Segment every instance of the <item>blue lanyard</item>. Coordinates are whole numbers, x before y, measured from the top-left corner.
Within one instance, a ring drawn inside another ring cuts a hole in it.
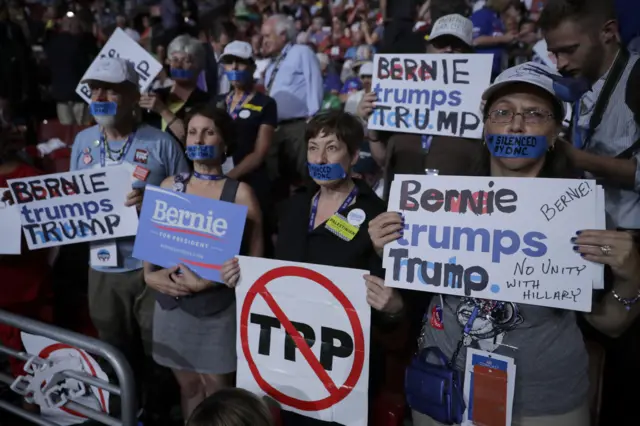
[[[587,141],[584,138],[584,133],[579,127],[579,119],[581,112],[581,101],[579,100],[573,104],[573,132],[572,143],[576,148],[581,149],[585,147]]]
[[[311,232],[314,230],[315,219],[317,214],[318,204],[319,204],[320,192],[314,198],[311,210],[308,230]],[[357,195],[358,191],[357,187],[354,187],[342,204],[336,213],[340,213],[348,207]]]
[[[429,152],[433,137],[434,136],[428,135],[422,135],[421,138],[421,142],[422,148],[425,153],[427,153]]]
[[[249,95],[249,93],[245,93],[240,100],[236,105],[235,109],[231,112],[231,107],[233,96],[231,92],[227,97],[227,111],[234,120],[236,119],[238,114],[243,107]]]
[[[132,144],[135,134],[136,133],[131,133],[128,138],[120,152],[119,158],[117,159],[109,158],[112,160],[118,165],[123,162]],[[106,163],[106,148],[107,142],[106,137],[103,132],[100,137],[100,163],[101,167],[105,167]]]
[[[196,171],[193,171],[193,176],[200,179],[212,181],[222,180],[223,179],[227,177],[224,175],[219,175],[203,174]]]
[[[274,67],[267,84],[266,89],[267,94],[269,94],[275,81],[276,74],[279,70],[281,64],[287,56],[288,52],[292,46],[291,44],[288,44],[283,50],[281,54],[275,62]]]

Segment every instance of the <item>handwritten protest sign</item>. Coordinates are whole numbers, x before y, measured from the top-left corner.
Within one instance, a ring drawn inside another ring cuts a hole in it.
[[[590,312],[593,282],[602,271],[600,267],[582,258],[574,251],[571,240],[579,229],[602,229],[594,212],[598,207],[598,190],[594,180],[544,179],[399,175],[393,183],[387,210],[403,212],[406,222],[403,238],[385,246],[383,264],[386,269],[386,286],[455,295],[498,300]]]
[[[481,95],[490,82],[492,56],[483,54],[386,54],[374,56],[374,71],[372,87],[378,98],[376,107],[368,122],[368,129],[399,132],[477,138],[481,138],[483,126],[480,110]]]
[[[21,222],[19,208],[15,205],[11,205],[10,201],[4,199],[4,194],[9,190],[6,188],[0,188],[0,234],[2,237],[0,241],[0,254],[8,254],[12,255],[21,253]]]
[[[171,267],[181,263],[192,269],[200,276],[217,282],[221,281],[219,270],[222,264],[239,253],[242,240],[247,212],[246,206],[168,190],[153,186],[147,185],[133,252],[133,257],[164,267]]]
[[[135,207],[124,207],[126,196],[131,190],[130,168],[123,166],[115,166],[104,169],[98,169],[61,173],[9,180],[8,183],[20,211],[22,226],[29,249],[35,249],[135,235],[138,223],[138,217]]]
[[[236,289],[238,328],[237,346],[238,357],[237,386],[262,395],[267,394],[288,410],[316,419],[352,426],[367,426],[368,388],[371,308],[366,304],[366,288],[363,277],[367,271],[240,256],[240,282]]]
[[[101,58],[107,57],[111,58],[118,57],[132,61],[139,76],[139,84],[141,92],[145,92],[162,69],[162,65],[148,52],[131,38],[121,29],[117,28],[102,49],[99,55],[89,68],[90,69],[95,66],[97,60]],[[76,89],[76,93],[88,103],[90,102],[91,92],[87,84],[79,84]],[[85,77],[83,76],[82,81]]]

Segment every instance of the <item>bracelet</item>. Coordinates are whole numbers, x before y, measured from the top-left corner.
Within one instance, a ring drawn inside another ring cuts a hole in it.
[[[622,304],[623,304],[626,310],[630,310],[632,305],[636,304],[640,299],[640,290],[638,290],[638,292],[636,296],[632,298],[624,298],[617,294],[615,290],[613,289],[612,288],[611,292],[615,300],[616,300]]]

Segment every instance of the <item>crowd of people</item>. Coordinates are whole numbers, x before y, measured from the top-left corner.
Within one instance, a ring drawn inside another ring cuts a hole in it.
[[[376,397],[385,384],[385,345],[375,330],[392,335],[408,323],[421,348],[437,346],[457,370],[464,371],[467,346],[484,348],[516,359],[517,369],[513,424],[523,426],[588,426],[593,418],[589,392],[589,359],[584,336],[604,343],[608,356],[602,424],[634,425],[633,393],[626,390],[639,375],[637,338],[640,292],[640,67],[637,53],[640,25],[628,18],[640,9],[632,2],[605,0],[428,0],[424,2],[342,0],[332,1],[281,0],[121,2],[89,1],[27,3],[0,0],[0,188],[7,188],[7,180],[43,174],[23,147],[37,143],[38,125],[45,119],[85,128],[74,135],[69,167],[72,171],[124,164],[143,165],[147,173],[143,183],[132,187],[125,204],[141,209],[145,184],[246,206],[248,212],[240,255],[366,270],[367,300],[372,312],[369,390],[371,411]],[[578,257],[606,266],[606,289],[596,292],[591,313],[508,303],[522,321],[508,327],[460,322],[459,309],[486,309],[488,301],[405,291],[385,286],[382,255],[385,245],[402,238],[405,228],[403,214],[386,210],[393,176],[431,171],[440,175],[539,178],[594,178],[605,187],[607,230],[577,229],[571,243]],[[133,257],[133,237],[117,239],[118,267],[89,266],[87,284],[88,311],[99,338],[122,351],[135,371],[145,425],[168,424],[167,407],[160,407],[152,391],[158,370],[172,372],[180,394],[181,421],[190,426],[274,425],[268,405],[254,395],[233,387],[237,363],[235,287],[242,273],[237,258],[223,263],[220,284],[201,278],[184,264],[164,269]],[[485,134],[536,135],[549,142],[535,157],[506,158],[492,154],[482,140],[378,131],[366,128],[378,100],[372,86],[375,53],[446,54],[492,53],[491,84],[483,91],[482,106]],[[0,255],[0,308],[47,322],[55,321],[51,311],[54,253],[46,249],[31,251],[23,245],[22,255]],[[154,56],[164,66],[147,92],[139,93],[139,76],[132,62],[115,57],[94,58],[117,27]],[[337,212],[343,216],[358,208],[366,214],[359,233],[345,241],[324,226]],[[410,407],[413,426],[458,425],[455,415],[439,416],[422,405]],[[285,426],[333,424],[284,410],[281,419]],[[21,349],[19,330],[0,326],[0,343]],[[555,70],[536,47],[543,40],[555,63]],[[89,85],[89,104],[75,92],[80,82]],[[429,326],[433,312],[440,312],[442,327]],[[12,362],[12,373],[18,375],[22,365]]]

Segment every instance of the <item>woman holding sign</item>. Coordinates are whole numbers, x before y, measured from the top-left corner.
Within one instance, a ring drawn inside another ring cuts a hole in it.
[[[419,344],[421,350],[429,348],[430,354],[439,354],[440,361],[436,362],[424,352],[413,360],[406,374],[407,397],[413,410],[414,426],[424,426],[460,424],[465,410],[464,389],[467,405],[473,405],[472,420],[480,424],[506,425],[505,413],[513,411],[513,425],[561,426],[582,426],[590,424],[587,401],[589,386],[587,351],[573,311],[537,306],[449,296],[431,298],[430,302],[418,303],[418,312],[424,319]],[[564,115],[564,103],[556,96],[554,84],[549,75],[556,72],[536,64],[528,63],[506,70],[484,93],[485,147],[476,176],[536,178],[573,178],[564,143],[558,139]],[[585,317],[595,328],[611,336],[620,335],[640,313],[640,256],[630,234],[624,232],[578,229],[566,246],[588,261],[609,265],[614,277],[612,288]],[[369,232],[378,251],[386,244],[401,238],[408,229],[401,214],[387,211],[370,222]],[[418,383],[443,384],[453,390],[449,406],[436,403],[441,394],[424,395]],[[467,347],[481,352],[469,359]],[[473,365],[473,382],[469,377],[466,365]],[[512,143],[517,139],[526,142],[527,149],[516,149],[525,145]],[[505,366],[510,362],[516,366],[517,375]],[[498,364],[500,357],[506,360],[504,369]],[[515,393],[510,384],[515,382]]]
[[[231,384],[230,375],[236,371],[236,356],[235,339],[236,329],[235,296],[234,290],[220,283],[215,283],[198,276],[185,265],[177,265],[173,268],[159,269],[145,261],[145,282],[157,292],[153,334],[153,357],[157,363],[172,369],[180,386],[183,414],[186,420],[195,407],[206,397],[221,388]],[[222,164],[226,156],[232,154],[235,140],[232,120],[224,110],[204,108],[195,112],[187,121],[186,155],[195,165],[192,173],[173,176],[165,179],[161,186],[176,191],[238,204],[246,205],[248,209],[242,252],[252,256],[263,256],[262,223],[260,208],[252,190],[248,185],[229,178],[222,173]]]
[[[308,171],[312,181],[305,190],[297,194],[289,200],[282,215],[275,253],[275,259],[366,270],[376,275],[383,276],[381,261],[375,252],[371,239],[366,231],[369,220],[384,211],[384,204],[365,181],[350,178],[352,169],[359,159],[359,148],[364,138],[364,132],[357,118],[347,113],[333,110],[316,115],[309,123],[306,131]],[[383,286],[383,280],[373,275],[366,275],[367,301],[374,309],[373,321],[375,328],[385,321],[392,321],[402,315],[403,303],[398,291]],[[374,342],[370,357],[370,395],[375,394],[377,381],[384,375],[384,369],[378,365],[380,353]],[[221,272],[224,282],[234,287],[240,278],[240,269],[237,258],[224,263]],[[326,423],[289,412],[284,412],[285,425],[300,426]]]

